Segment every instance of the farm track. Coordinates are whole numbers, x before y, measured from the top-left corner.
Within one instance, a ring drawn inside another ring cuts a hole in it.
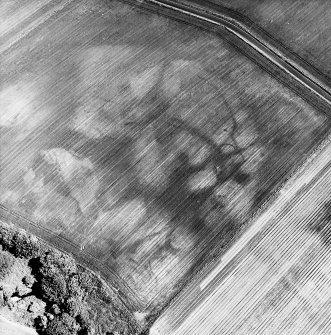
[[[11,210],[0,203],[0,220],[4,222],[13,224],[18,227],[27,231],[32,234],[37,236],[46,243],[65,253],[74,255],[75,259],[77,263],[88,268],[93,273],[98,277],[103,279],[110,287],[114,291],[118,294],[119,299],[129,308],[137,308],[141,303],[133,292],[120,277],[116,275],[112,269],[105,264],[100,262],[98,259],[80,249],[80,246],[76,244],[68,238],[55,233],[41,224],[28,219],[18,213]],[[128,297],[133,306],[128,306]]]
[[[205,2],[197,0],[190,1],[154,0],[133,1],[129,0],[124,0],[125,2],[137,4],[143,8],[149,10],[195,25],[222,35],[228,42],[247,56],[255,63],[261,66],[265,70],[307,101],[320,109],[330,117],[331,94],[330,81],[317,69],[296,54],[292,52],[273,38],[268,33],[242,14],[209,1]],[[227,36],[221,28],[225,29],[228,34]]]
[[[279,80],[291,87],[294,91],[324,112],[330,117],[331,94],[329,89],[316,69],[309,68],[308,64],[302,64],[303,60],[295,59],[295,55],[281,51],[280,52],[267,41],[259,40],[260,37],[254,34],[254,30],[249,29],[247,22],[238,22],[239,18],[234,15],[211,12],[216,10],[215,5],[202,8],[197,1],[193,6],[193,3],[172,1],[157,1],[150,0],[146,1],[138,1],[139,5],[144,8],[158,12],[176,19],[183,20],[195,25],[199,25],[209,30],[217,31],[220,26],[226,30],[229,34],[224,36],[230,43],[247,55],[256,63],[260,65]],[[23,228],[30,227],[30,231],[45,240],[50,241],[57,248],[62,250],[69,251],[76,257],[79,263],[88,267],[105,280],[116,288],[120,286],[124,291],[122,297],[120,290],[118,292],[124,301],[128,295],[137,307],[140,303],[134,293],[125,285],[124,281],[114,275],[110,278],[111,269],[105,268],[105,264],[101,264],[95,259],[79,250],[78,246],[67,239],[57,235],[38,224],[29,221],[1,205],[0,210],[0,217],[5,221],[14,223]],[[238,40],[233,41],[234,34]],[[134,1],[125,1],[132,4]]]
[[[282,276],[286,274],[295,267],[298,262],[305,262],[311,253],[311,245],[317,242],[314,238],[310,240],[300,253],[298,248],[290,252],[293,257],[284,266],[279,261],[280,270],[274,270],[279,274],[269,282],[265,278],[270,276],[269,267],[259,260],[250,260],[251,249],[260,247],[263,243],[262,239],[265,235],[264,224],[258,220],[244,237],[242,244],[237,242],[230,251],[206,277],[205,271],[183,290],[164,312],[151,329],[151,335],[172,334],[198,334],[202,332],[212,334],[221,332],[228,334],[238,331],[247,326],[245,317],[252,316],[258,305],[279,281],[283,280]],[[210,2],[194,1],[160,1],[148,0],[142,1],[141,6],[148,9],[166,13],[180,20],[179,13],[186,15],[189,22],[217,32],[217,26],[221,26],[259,53],[261,57],[257,59],[241,48],[248,57],[310,103],[321,108],[318,100],[322,101],[323,110],[329,118],[330,112],[331,97],[329,80],[317,69],[296,54],[286,48],[248,18],[232,10]],[[279,214],[279,227],[285,220],[294,220],[296,227],[293,232],[296,239],[302,239],[305,233],[298,231],[300,223],[293,213],[299,212],[303,202],[309,202],[309,196],[305,196],[306,192],[321,192],[327,196],[327,191],[324,184],[330,181],[330,165],[328,161],[330,146],[329,144],[320,157],[316,159],[315,166],[310,172],[313,177],[307,185],[304,179],[304,188],[299,187],[291,197],[281,201],[282,191],[278,200],[289,210],[285,215]],[[254,294],[258,295],[257,301],[246,297],[247,289],[245,285],[235,292],[231,289],[238,283],[243,283],[249,275]],[[269,212],[271,218],[265,226],[276,224],[275,213],[281,213],[277,205],[269,208],[267,212],[262,214],[266,219]],[[321,278],[314,271],[309,282],[313,282],[313,287],[327,284],[318,282]],[[283,236],[273,234],[272,238],[277,239],[279,245],[285,241],[282,247],[287,248],[288,239]],[[322,327],[329,329],[322,315],[319,320],[310,327]],[[223,313],[224,297],[229,295],[229,300],[226,304],[235,308]],[[242,279],[234,275],[244,263],[246,267]],[[263,57],[268,59],[276,69],[272,70],[266,66]],[[257,330],[261,334],[268,328],[265,321]],[[260,267],[254,279],[252,270],[246,270],[255,268],[257,263]],[[315,210],[313,214],[307,211],[307,217],[319,218]],[[265,290],[258,288],[262,280],[267,285]],[[323,306],[327,308],[329,297],[324,297]],[[238,44],[227,37],[228,42],[237,48]],[[317,302],[311,297],[306,297],[312,305]],[[295,80],[296,84],[287,80],[288,76]],[[286,316],[282,316],[281,322],[285,323]],[[324,165],[321,169],[319,165],[324,159]],[[169,11],[177,11],[178,16],[174,13],[169,14]],[[319,201],[319,209],[325,202]],[[291,301],[291,293],[285,302]],[[244,312],[243,318],[236,316]],[[321,259],[325,263],[325,254]],[[221,314],[223,321],[218,320]],[[269,258],[263,255],[264,260]],[[286,328],[280,330],[287,332]]]

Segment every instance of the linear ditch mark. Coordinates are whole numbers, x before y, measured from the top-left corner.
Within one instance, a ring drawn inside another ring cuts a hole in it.
[[[264,58],[268,59],[273,65],[296,81],[298,85],[307,92],[307,90],[320,100],[327,104],[328,108],[331,106],[331,96],[330,87],[321,80],[313,72],[317,73],[316,69],[309,65],[315,71],[310,71],[302,65],[303,61],[298,57],[292,53],[283,54],[284,52],[265,40],[261,35],[257,34],[249,27],[245,23],[240,21],[232,15],[222,13],[221,8],[217,11],[218,6],[209,9],[210,3],[205,6],[197,6],[197,1],[189,2],[185,1],[157,0],[144,0],[140,1],[130,0],[121,0],[124,2],[137,5],[145,9],[196,25],[204,27],[209,30],[214,31],[221,27],[237,37],[242,41],[260,54]],[[329,108],[325,110],[329,117],[331,116]],[[301,97],[305,98],[305,94],[301,93]],[[295,59],[298,58],[298,63]]]

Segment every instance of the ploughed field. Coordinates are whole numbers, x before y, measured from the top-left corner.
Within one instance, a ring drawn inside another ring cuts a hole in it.
[[[150,311],[159,309],[174,295],[191,276],[209,260],[223,252],[246,227],[250,218],[259,208],[299,166],[327,132],[327,118],[279,83],[222,39],[222,33],[215,35],[185,24],[139,10],[116,1],[49,1],[47,9],[34,13],[31,22],[11,4],[0,4],[0,11],[9,24],[20,22],[13,31],[0,30],[2,40],[0,78],[0,178],[2,211],[10,210],[36,223],[40,228],[40,235],[52,243],[55,235],[72,244],[71,252],[81,259],[96,259],[95,266],[111,283],[115,282],[137,311]],[[60,8],[48,15],[56,5]]]
[[[255,231],[239,245],[236,243],[236,255],[229,258],[230,250],[222,259],[213,275],[204,278],[200,285],[195,285],[201,289],[200,295],[187,290],[160,316],[150,330],[152,335],[173,334],[234,334],[238,335],[253,334],[329,334],[331,327],[329,313],[331,302],[331,275],[330,240],[331,206],[330,197],[331,183],[330,159],[331,149],[329,139],[315,157],[284,187],[281,197],[255,221],[252,227]]]
[[[242,0],[209,0],[209,2],[231,8],[245,15],[268,32],[274,38],[284,44],[285,47],[293,51],[305,61],[309,63],[319,70],[325,77],[325,81],[330,85],[331,73],[330,61],[331,41],[331,23],[330,19],[331,3],[327,0],[317,0],[313,1],[305,0],[294,0],[290,1],[284,0],[252,0],[248,1]]]

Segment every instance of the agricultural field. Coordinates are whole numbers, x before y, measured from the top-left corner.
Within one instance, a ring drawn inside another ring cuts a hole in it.
[[[328,124],[325,117],[270,76],[218,36],[151,13],[146,13],[117,1],[69,1],[28,33],[21,38],[7,32],[2,34],[0,81],[0,179],[2,208],[11,210],[36,223],[49,233],[44,236],[50,243],[55,236],[60,236],[74,245],[74,254],[87,255],[97,260],[100,272],[118,281],[123,291],[129,289],[134,298],[135,311],[150,313],[161,309],[189,278],[210,259],[224,252],[245,229],[253,215],[300,165],[328,131]]]
[[[330,1],[324,0],[317,0],[313,1],[305,0],[293,0],[289,1],[283,0],[252,0],[248,1],[242,0],[211,0],[211,2],[222,5],[226,7],[234,9],[244,14],[257,24],[263,28],[277,40],[281,42],[288,48],[295,52],[307,62],[312,64],[323,74],[327,77],[330,84],[331,76],[330,58],[331,50],[331,24],[330,17],[331,5]]]
[[[213,281],[205,277],[199,286],[203,297],[195,297],[198,302],[191,310],[187,317],[180,320],[186,300],[183,296],[173,305],[161,315],[151,329],[150,335],[201,334],[301,334],[329,334],[331,327],[329,316],[331,298],[330,245],[330,192],[331,174],[329,160],[331,150],[330,138],[324,147],[296,178],[292,178],[290,185],[276,203],[258,218],[254,225],[257,233],[245,242],[237,246],[237,254],[232,258],[228,267],[223,262],[219,262],[218,269],[219,278]],[[303,192],[294,192],[302,187],[303,180],[308,185]]]

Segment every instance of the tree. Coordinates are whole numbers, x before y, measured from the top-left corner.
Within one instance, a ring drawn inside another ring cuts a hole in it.
[[[0,236],[0,243],[3,247],[5,250],[9,250],[12,248],[13,244],[13,235],[14,235],[13,231],[6,227],[1,227]]]
[[[44,332],[45,335],[73,335],[77,334],[77,329],[78,331],[79,327],[77,324],[75,319],[68,314],[67,313],[63,313],[63,314],[57,316],[52,320],[48,323],[46,330]]]
[[[75,288],[72,284],[71,276],[72,277],[76,274],[77,268],[76,264],[73,258],[67,255],[57,251],[50,251],[40,258],[40,266],[38,272],[38,277],[40,278],[42,297],[50,302],[54,302],[61,305],[65,300],[69,294],[71,295],[73,292],[69,292],[69,287],[71,291],[75,289]]]
[[[22,281],[25,286],[29,288],[33,288],[32,287],[35,281],[35,278],[30,274],[28,275],[27,275],[24,277],[23,277]]]
[[[87,310],[83,310],[81,313],[76,316],[76,320],[77,322],[80,326],[82,330],[85,329],[87,329],[86,330],[90,328],[91,320],[90,316],[89,315]]]
[[[91,273],[90,273],[85,270],[81,270],[78,274],[78,279],[80,287],[84,290],[89,294],[94,290],[95,290],[97,284],[93,278],[92,279]]]
[[[70,294],[70,296],[75,297],[76,300],[82,300],[84,296],[84,289],[81,287],[78,275],[75,274],[75,275],[70,276],[69,280],[67,282],[68,291]]]
[[[64,302],[65,299],[67,295],[67,287],[65,279],[62,274],[58,273],[58,271],[42,277],[41,282],[41,289],[42,297],[47,300],[51,302],[60,303]]]
[[[40,261],[42,266],[40,270],[42,274],[44,273],[48,273],[51,269],[57,271],[61,273],[66,277],[68,277],[73,274],[77,273],[77,267],[75,262],[73,258],[68,255],[58,251],[53,250],[48,252],[47,252],[44,257],[41,257]]]
[[[11,251],[14,255],[15,257],[28,258],[32,258],[37,256],[39,251],[38,245],[38,241],[34,239],[33,239],[25,233],[23,232],[16,232],[13,237],[12,240],[12,244]]]
[[[0,280],[3,280],[7,275],[11,273],[11,268],[13,265],[15,261],[15,259],[13,256],[6,252],[0,251]]]
[[[65,301],[64,306],[65,309],[68,314],[73,317],[77,316],[84,308],[84,303],[78,298],[74,297],[70,297]]]

